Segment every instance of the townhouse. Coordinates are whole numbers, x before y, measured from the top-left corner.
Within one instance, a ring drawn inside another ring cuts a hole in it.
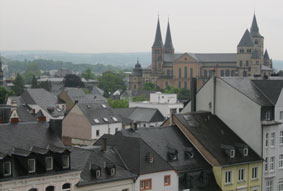
[[[283,94],[282,96],[283,79],[278,77],[260,78],[225,78],[213,77],[197,92],[196,97],[195,106],[196,110],[210,111],[216,115],[222,120],[237,134],[261,156],[265,160],[263,172],[263,190],[269,191],[278,190],[283,190],[283,127],[282,123],[283,117]],[[183,111],[184,112],[190,111],[192,105],[190,102]]]
[[[105,134],[114,134],[122,129],[122,122],[118,115],[117,115],[107,103],[76,103],[73,107],[68,114],[64,119],[62,123],[62,139],[65,145],[91,145],[98,139]]]

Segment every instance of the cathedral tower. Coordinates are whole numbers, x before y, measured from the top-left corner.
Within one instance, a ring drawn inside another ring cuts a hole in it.
[[[174,49],[172,41],[170,28],[169,21],[168,22],[167,30],[166,34],[166,38],[164,46],[164,53],[167,54],[174,54]]]
[[[252,24],[250,29],[250,33],[252,37],[254,44],[255,47],[258,51],[261,57],[261,61],[262,60],[264,48],[264,37],[259,33],[259,29],[256,18],[256,17],[255,13],[253,19]]]
[[[156,30],[155,39],[152,48],[152,69],[153,73],[160,73],[162,72],[163,56],[163,43],[162,39],[160,26],[159,19],[158,17],[157,27]]]

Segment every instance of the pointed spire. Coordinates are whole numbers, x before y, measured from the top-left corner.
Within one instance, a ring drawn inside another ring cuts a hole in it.
[[[168,23],[167,27],[166,38],[164,47],[167,49],[174,49],[172,41],[170,27],[169,20],[168,18]]]
[[[264,55],[264,60],[270,60],[269,55],[267,50],[266,48]]]
[[[163,47],[162,37],[161,35],[161,31],[160,26],[159,19],[158,17],[158,21],[156,30],[155,39],[152,47],[161,48]]]
[[[259,32],[259,29],[256,18],[256,17],[255,13],[253,19],[252,24],[250,30],[252,36],[255,37],[262,37]]]
[[[252,40],[252,38],[248,29],[247,29],[244,34],[238,45],[239,46],[253,46],[254,44]]]

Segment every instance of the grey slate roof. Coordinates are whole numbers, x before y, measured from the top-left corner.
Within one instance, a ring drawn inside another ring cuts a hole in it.
[[[166,34],[166,38],[165,42],[164,47],[168,49],[174,49],[172,41],[170,28],[169,21],[168,22],[167,30]]]
[[[259,28],[257,24],[256,16],[255,13],[253,19],[252,24],[250,29],[251,33],[251,36],[256,37],[262,37],[260,33],[259,32]]]
[[[40,88],[38,89],[29,89],[25,90],[21,97],[24,103],[30,105],[38,105],[47,112],[51,114],[53,116],[64,116],[64,111],[62,110],[59,111],[56,109],[56,104],[59,103],[58,97],[44,89]],[[48,110],[49,107],[51,107],[55,108],[54,111],[55,112],[50,113]]]
[[[106,102],[107,100],[107,99],[103,97],[100,93],[98,94],[85,94],[83,90],[80,88],[71,88],[67,87],[69,88],[64,88],[64,90],[69,96],[73,102],[74,104],[76,100],[77,101],[80,103],[95,103]]]
[[[254,43],[253,43],[251,35],[249,31],[247,30],[249,29],[247,29],[244,34],[238,45],[238,47],[241,46],[254,46]]]
[[[85,149],[73,148],[72,151],[71,156],[72,160],[71,161],[71,165],[74,170],[82,170],[80,182],[76,185],[79,187],[89,185],[102,183],[122,180],[131,179],[135,180],[136,176],[124,168],[120,166],[112,161],[104,157],[103,158],[103,153],[98,149],[89,150]],[[117,173],[113,176],[109,176],[106,172],[104,165],[105,163],[109,164],[115,164],[116,172]],[[101,177],[97,178],[92,175],[90,169],[90,165],[93,164],[101,169]],[[110,155],[115,155],[115,153],[109,152],[107,153]]]
[[[156,31],[155,38],[154,42],[152,47],[155,48],[161,48],[163,47],[163,43],[162,39],[160,26],[159,19],[158,19]]]
[[[262,161],[262,158],[251,148],[237,135],[222,121],[215,115],[213,115],[209,112],[194,112],[196,113],[175,114],[178,120],[183,124],[187,131],[189,131],[200,143],[220,164],[222,166],[234,164],[247,163],[253,162]],[[227,148],[228,146],[235,149],[235,157],[231,158],[226,154],[224,148],[224,144]],[[238,150],[238,145],[244,145],[248,147],[248,156],[243,156]]]
[[[261,65],[261,70],[264,71],[274,71],[273,68],[267,67],[269,66]]]
[[[106,135],[106,133],[103,137],[103,138],[107,138],[108,145],[115,147],[117,151],[123,160],[129,170],[130,171],[138,175],[151,173],[170,170],[171,170],[175,169],[170,165],[157,153],[146,143],[140,138],[128,137],[116,135],[115,136],[111,135]],[[153,156],[154,160],[153,163],[149,163],[146,159],[147,158],[149,153]],[[94,144],[98,145],[102,144],[101,143],[102,138],[101,138]]]
[[[219,62],[217,63],[222,62],[226,62],[224,63],[230,62],[234,62],[232,63],[236,62],[236,54],[234,53],[213,53],[207,54],[201,53],[203,54],[195,54],[195,55],[201,63],[202,62]]]
[[[152,123],[155,122],[163,122],[165,119],[158,109],[151,108],[147,108],[136,107],[132,108],[118,108],[113,110],[122,118],[126,119],[131,122],[133,121],[140,122]],[[124,123],[124,120],[123,121]]]
[[[264,55],[264,60],[269,60],[270,58],[267,50],[266,48]]]
[[[20,106],[16,108],[16,111],[21,122],[33,122],[37,121],[36,117],[34,116],[30,113],[29,112],[27,107],[25,106]]]
[[[91,124],[94,125],[99,124],[118,123],[123,121],[120,118],[107,103],[78,103],[77,105],[88,119]],[[112,117],[116,117],[118,121],[114,121]],[[98,123],[94,122],[94,119],[98,119],[99,121]],[[104,121],[103,117],[108,119],[108,122]],[[105,109],[103,106],[103,105],[106,107]]]

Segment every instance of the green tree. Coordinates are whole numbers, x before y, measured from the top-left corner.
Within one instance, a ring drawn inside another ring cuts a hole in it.
[[[5,88],[1,86],[0,87],[0,104],[5,104],[6,100],[8,96],[12,96],[13,94],[13,92],[8,90]]]
[[[50,81],[43,81],[45,82],[41,82],[39,87],[44,89],[48,91],[51,91],[52,86]]]
[[[156,91],[157,91],[156,85],[155,84],[150,82],[146,82],[144,85],[144,89],[143,87],[144,90],[148,90],[151,91],[149,90]]]
[[[114,100],[110,98],[108,98],[108,104],[113,108],[128,108],[129,106],[129,101],[128,99]]]
[[[74,74],[69,74],[65,76],[63,81],[64,85],[64,87],[84,87],[84,83],[82,82],[80,77]]]
[[[189,100],[190,98],[190,90],[188,89],[183,88],[181,89],[180,90],[177,94],[178,100]]]
[[[132,101],[135,102],[146,101],[150,101],[143,95],[137,97],[133,96],[132,99]]]
[[[109,71],[102,73],[102,76],[100,76],[97,78],[99,83],[99,88],[100,88],[105,91],[105,95],[107,98],[110,94],[119,89],[124,90],[126,89],[126,87],[123,80],[123,74],[119,73],[114,73]]]
[[[33,75],[32,82],[32,84],[31,88],[38,88],[39,87],[37,81],[36,77]]]
[[[28,64],[26,69],[23,75],[24,81],[27,84],[31,84],[32,82],[33,76],[40,76],[41,73],[39,65],[38,66],[37,62],[30,62],[32,63]]]
[[[13,83],[14,85],[12,88],[12,89],[14,92],[16,96],[17,96],[21,95],[24,91],[24,80],[22,76],[18,73]]]
[[[95,79],[95,75],[94,74],[91,70],[92,69],[88,68],[86,70],[82,72],[81,77],[87,79],[85,80]]]

